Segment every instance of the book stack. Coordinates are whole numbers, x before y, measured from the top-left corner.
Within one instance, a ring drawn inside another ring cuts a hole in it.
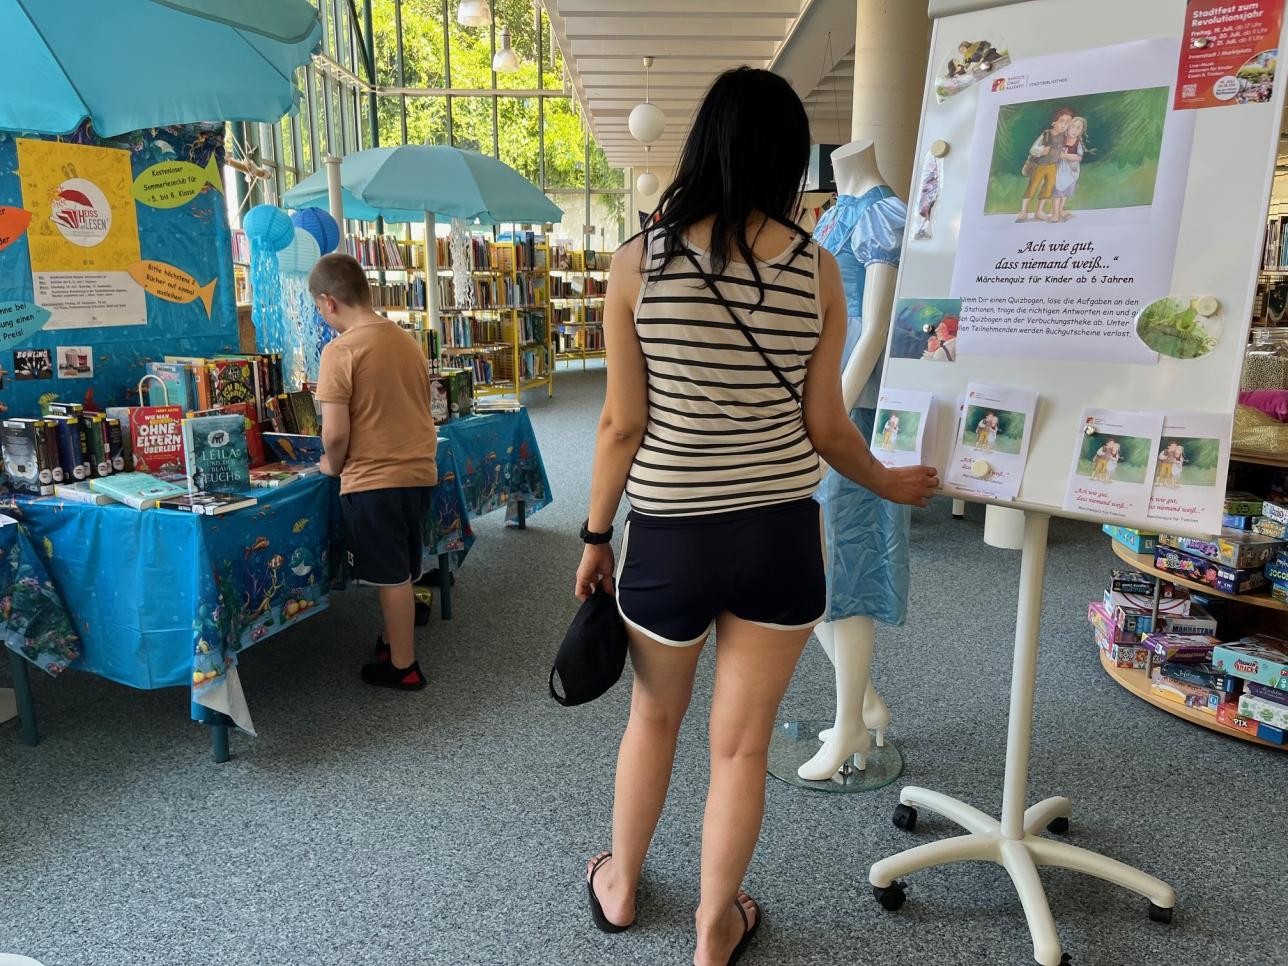
[[[274,432],[293,435],[316,436],[320,435],[320,421],[312,393],[305,390],[280,394],[269,401],[268,406],[270,423]]]
[[[1243,682],[1243,691],[1234,707],[1223,707],[1218,713],[1218,719],[1229,726],[1276,744],[1288,743],[1288,640],[1265,634],[1259,634],[1214,647],[1212,663],[1216,669]]]
[[[187,494],[187,490],[182,484],[160,479],[147,473],[129,472],[89,481],[91,491],[138,510],[155,508],[161,500]]]
[[[320,471],[319,466],[297,463],[276,462],[257,467],[250,468],[250,485],[254,488],[277,488],[307,477],[317,475]]]
[[[162,362],[149,362],[143,383],[144,397],[141,401],[148,406],[178,406],[183,413],[199,411],[230,403],[252,402],[259,420],[266,418],[266,402],[268,398],[284,390],[281,355],[277,353],[229,354],[207,358],[167,355]]]

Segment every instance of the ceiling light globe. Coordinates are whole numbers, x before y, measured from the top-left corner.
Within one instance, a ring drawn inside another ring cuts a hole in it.
[[[646,171],[639,175],[636,181],[636,188],[639,194],[651,197],[657,193],[659,185],[659,181],[656,175],[650,172]]]
[[[642,143],[648,144],[657,140],[664,131],[666,119],[664,113],[658,108],[650,103],[645,102],[637,105],[631,112],[628,119],[628,127],[633,137]]]
[[[461,0],[457,14],[458,23],[466,27],[478,27],[489,26],[492,22],[492,12],[488,0]]]

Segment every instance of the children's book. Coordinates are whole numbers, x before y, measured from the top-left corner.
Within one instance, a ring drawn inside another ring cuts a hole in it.
[[[92,470],[87,435],[84,431],[81,420],[77,417],[52,415],[47,418],[56,425],[59,462],[66,482],[82,481],[90,478]]]
[[[265,447],[259,422],[254,418],[255,406],[251,402],[241,403],[220,405],[210,409],[187,413],[188,417],[232,414],[233,413],[242,413],[246,419],[245,428],[251,468],[261,466],[267,461]]]
[[[91,475],[96,476],[107,476],[114,473],[107,430],[106,418],[101,413],[88,413],[81,419],[87,434],[91,460]]]
[[[97,505],[103,505],[115,502],[111,497],[93,490],[88,482],[74,482],[72,483],[62,483],[54,485],[54,496],[67,501]]]
[[[272,432],[284,433],[288,431],[281,406],[280,399],[285,397],[274,395],[266,400],[267,420]]]
[[[142,510],[155,507],[159,500],[183,494],[186,490],[182,485],[162,480],[145,473],[134,472],[118,474],[91,480],[89,485],[92,490],[105,495],[116,501],[136,509]]]
[[[264,440],[276,458],[283,462],[294,464],[304,463],[309,464],[318,464],[323,454],[322,437],[296,434],[272,433],[264,433]]]
[[[211,400],[208,408],[231,404],[249,403],[257,407],[258,370],[253,362],[243,359],[219,359],[208,363],[207,368],[210,377],[211,391]]]
[[[105,414],[109,421],[109,433],[111,433],[111,424],[114,419],[117,423],[117,431],[120,436],[119,442],[114,442],[114,470],[118,472],[133,471],[133,462],[130,413],[132,407],[105,407]],[[119,456],[120,465],[116,465]]]
[[[319,474],[320,468],[313,464],[290,464],[282,462],[278,462],[251,469],[251,486],[258,488],[274,488],[287,485],[301,479]]]
[[[312,393],[306,390],[301,390],[287,394],[290,410],[294,423],[294,432],[301,435],[314,436],[320,434],[320,426]]]
[[[145,381],[146,403],[151,406],[177,405],[185,412],[197,406],[196,390],[191,367],[185,363],[165,362],[151,362],[147,364],[147,373],[157,378]]]
[[[134,468],[138,472],[160,474],[178,474],[184,471],[184,452],[181,428],[182,412],[177,406],[137,407],[130,411],[130,431]]]
[[[16,491],[40,495],[47,495],[53,492],[52,476],[48,483],[42,482],[38,447],[43,446],[43,429],[39,429],[27,420],[11,419],[2,422],[0,441],[2,447],[5,473],[11,487]]]
[[[38,450],[42,471],[47,468],[54,484],[63,482],[64,478],[59,451],[57,425],[53,420],[47,418],[38,420],[28,420],[39,427],[38,443],[42,444]]]
[[[201,357],[166,355],[163,360],[168,363],[181,363],[186,365],[191,369],[196,397],[195,408],[203,409],[211,407],[211,394],[209,374],[206,368],[208,360]]]
[[[256,497],[236,494],[213,492],[198,492],[184,494],[159,500],[159,508],[177,510],[202,515],[219,515],[256,505],[258,501]]]
[[[250,484],[250,461],[243,413],[189,417],[181,422],[186,474],[190,492],[226,492],[247,489]]]

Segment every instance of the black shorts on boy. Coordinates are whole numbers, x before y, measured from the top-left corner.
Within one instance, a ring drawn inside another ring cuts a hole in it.
[[[345,494],[340,497],[347,534],[352,578],[359,583],[374,586],[396,586],[419,579],[423,572],[423,526],[428,514],[432,487],[403,487],[374,489]]]

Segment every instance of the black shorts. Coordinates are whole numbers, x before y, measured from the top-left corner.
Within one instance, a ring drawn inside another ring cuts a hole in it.
[[[419,579],[423,572],[423,527],[430,508],[431,487],[406,487],[367,490],[342,495],[341,499],[348,542],[348,554],[352,578],[361,583],[379,586],[394,586]]]
[[[663,517],[630,512],[627,519],[616,583],[619,610],[627,624],[658,642],[674,646],[688,646],[705,641],[717,617],[726,611],[738,618],[777,630],[801,630],[818,624],[826,615],[827,593],[819,503],[809,498],[765,507],[699,516]]]

